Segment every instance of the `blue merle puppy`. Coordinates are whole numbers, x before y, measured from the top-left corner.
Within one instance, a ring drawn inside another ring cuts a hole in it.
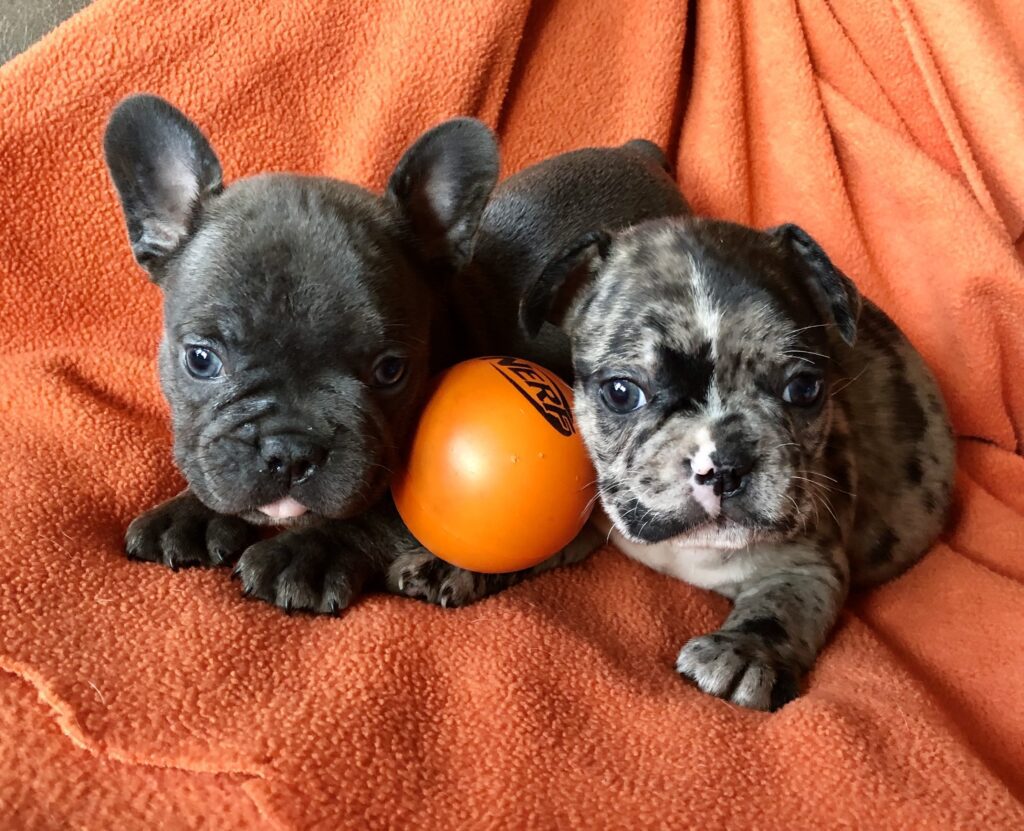
[[[528,332],[551,318],[571,334],[577,420],[597,468],[601,498],[617,545],[630,556],[658,570],[732,598],[735,607],[718,631],[691,639],[679,653],[676,669],[705,692],[756,710],[774,710],[798,695],[800,677],[811,668],[850,589],[891,579],[916,561],[940,533],[950,498],[955,446],[936,380],[903,334],[880,309],[865,299],[803,230],[790,224],[762,232],[724,222],[687,217],[643,223],[613,235],[590,233],[547,268],[522,301],[521,320]]]

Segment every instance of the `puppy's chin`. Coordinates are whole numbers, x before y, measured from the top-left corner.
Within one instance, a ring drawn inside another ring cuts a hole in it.
[[[258,509],[242,511],[237,516],[250,524],[260,526],[267,526],[279,528],[298,528],[307,527],[315,524],[324,517],[309,511],[297,516],[271,516]]]
[[[687,548],[716,549],[725,551],[745,548],[756,542],[762,542],[769,536],[763,531],[745,526],[727,519],[710,521],[687,532],[669,539],[674,547]]]

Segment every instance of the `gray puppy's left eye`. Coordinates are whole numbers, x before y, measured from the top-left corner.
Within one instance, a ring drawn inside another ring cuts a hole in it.
[[[647,398],[644,390],[631,380],[624,378],[614,378],[602,383],[599,390],[600,397],[608,409],[618,414],[625,414],[637,410],[647,404]]]
[[[185,351],[185,363],[187,371],[195,378],[201,380],[208,380],[218,377],[223,369],[222,361],[214,351],[206,347],[198,346],[186,346]]]
[[[389,387],[398,384],[405,375],[407,362],[404,357],[397,355],[384,355],[376,362],[373,372],[373,380],[375,385],[379,387]]]

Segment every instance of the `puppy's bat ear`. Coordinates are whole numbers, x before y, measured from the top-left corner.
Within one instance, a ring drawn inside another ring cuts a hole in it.
[[[386,193],[400,208],[408,221],[428,263],[443,264],[457,272],[469,262],[483,210],[497,181],[499,169],[499,157],[496,139],[488,127],[476,119],[459,118],[447,121],[426,132],[406,151],[389,179]]]
[[[519,320],[521,328],[531,337],[536,337],[545,321],[561,326],[566,323],[570,313],[582,296],[590,279],[606,258],[611,244],[610,234],[603,231],[592,231],[575,241],[566,251],[549,263],[527,290],[520,303]]]
[[[223,189],[221,165],[205,137],[189,119],[165,100],[151,95],[140,94],[128,97],[119,103],[110,116],[103,142],[107,166],[121,201],[133,254],[138,262],[157,280],[163,265],[190,236],[205,200]]]
[[[832,321],[846,345],[853,345],[856,338],[858,321],[862,306],[862,298],[854,283],[836,268],[824,251],[813,238],[797,225],[787,224],[768,230],[769,234],[773,235],[793,258],[802,272],[815,304],[828,320]]]

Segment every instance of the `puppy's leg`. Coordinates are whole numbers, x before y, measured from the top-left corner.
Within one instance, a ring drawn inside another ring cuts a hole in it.
[[[353,603],[369,583],[386,583],[389,565],[398,558],[426,553],[405,527],[390,500],[385,500],[358,516],[348,520],[330,520],[311,526],[284,531],[276,537],[251,545],[242,555],[233,573],[242,581],[244,594],[282,607],[287,611],[305,611],[323,614],[337,614]]]
[[[405,531],[407,544],[390,564],[387,573],[386,585],[389,591],[448,607],[464,606],[505,589],[527,578],[558,567],[579,562],[606,542],[606,537],[589,523],[565,548],[541,563],[528,569],[509,573],[487,574],[473,572],[450,564],[436,557],[420,545]]]
[[[175,570],[183,567],[227,565],[235,561],[258,534],[255,528],[237,517],[218,514],[201,503],[187,488],[182,493],[141,515],[130,524],[125,535],[125,551],[130,559],[161,563]]]
[[[745,707],[763,710],[776,710],[798,695],[800,677],[809,669],[834,624],[848,589],[849,575],[845,555],[838,545],[819,548],[804,543],[752,551],[748,556],[755,570],[751,576],[738,584],[734,609],[719,631],[690,640],[679,653],[676,669],[706,692]]]
[[[379,540],[358,522],[327,521],[315,526],[285,531],[270,539],[259,542],[244,551],[234,571],[234,576],[241,580],[244,594],[279,606],[288,611],[304,611],[321,614],[336,614],[347,608],[361,593],[366,583],[383,570],[383,554]]]
[[[605,537],[588,525],[564,550],[533,568],[507,574],[478,574],[444,562],[425,549],[409,532],[389,500],[352,520],[325,522],[316,526],[286,531],[274,538],[254,544],[243,553],[234,572],[241,579],[244,593],[287,609],[327,614],[338,613],[351,604],[368,584],[380,581],[390,592],[445,606],[463,606],[499,591],[533,575],[582,560],[605,541]]]

